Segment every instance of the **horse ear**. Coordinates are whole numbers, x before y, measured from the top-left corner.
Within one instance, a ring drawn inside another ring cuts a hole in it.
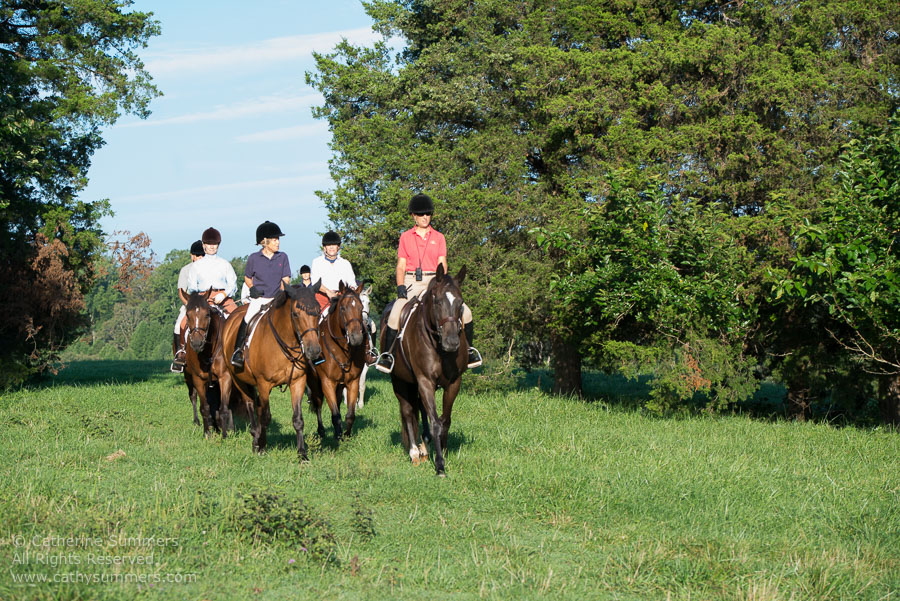
[[[455,279],[458,286],[461,286],[466,276],[466,266],[464,265],[457,274]]]
[[[372,286],[373,285],[369,284],[364,287],[360,294],[363,295],[367,296],[371,296]]]
[[[284,291],[287,296],[292,299],[296,300],[297,296],[298,296],[297,291],[297,290],[294,286],[288,285],[289,286],[285,286]]]
[[[365,285],[364,283],[359,283],[354,292],[358,297],[362,292]]]
[[[311,290],[315,293],[318,292],[321,286],[322,282],[321,277],[316,281],[316,283],[311,286]]]
[[[344,294],[347,288],[346,283],[342,280],[339,281],[339,286],[338,291],[340,295]]]
[[[444,271],[443,263],[439,263],[437,268],[436,271],[435,277],[436,281],[440,282],[445,274],[445,269]]]
[[[211,287],[204,293],[202,293],[208,301],[212,293],[213,288]]]

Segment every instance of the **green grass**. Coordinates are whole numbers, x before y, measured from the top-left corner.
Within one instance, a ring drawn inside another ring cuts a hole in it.
[[[352,439],[336,446],[326,416],[327,439],[317,440],[314,415],[304,411],[311,462],[298,466],[287,394],[275,393],[268,454],[254,456],[245,423],[229,439],[204,439],[192,416],[184,385],[162,362],[84,362],[73,365],[44,386],[5,394],[0,401],[0,555],[5,569],[0,578],[0,599],[504,599],[726,599],[730,600],[895,599],[900,591],[900,443],[897,432],[733,417],[662,419],[596,402],[551,397],[535,389],[476,395],[458,397],[450,436],[446,479],[436,478],[431,464],[413,468],[400,446],[398,408],[387,380],[373,377]],[[76,572],[92,578],[175,578],[182,582],[58,583]],[[152,555],[153,565],[102,565],[96,556],[131,562]],[[15,580],[42,574],[48,583],[28,585]],[[112,547],[122,537],[159,537],[158,541],[131,541]]]

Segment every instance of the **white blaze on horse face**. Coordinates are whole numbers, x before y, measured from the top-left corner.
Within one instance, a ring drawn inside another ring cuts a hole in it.
[[[452,307],[454,300],[455,302],[455,296],[450,291],[446,291],[445,294],[448,300]]]

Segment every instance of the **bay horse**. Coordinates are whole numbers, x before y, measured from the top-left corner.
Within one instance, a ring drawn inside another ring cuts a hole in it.
[[[423,295],[407,303],[400,315],[401,331],[396,340],[393,352],[395,360],[390,380],[400,405],[402,442],[415,466],[427,460],[428,452],[424,441],[419,438],[418,415],[422,414],[430,426],[423,421],[423,428],[429,428],[431,441],[434,447],[434,463],[437,476],[445,476],[444,452],[446,448],[453,404],[461,385],[461,377],[468,365],[468,345],[462,325],[463,298],[459,288],[466,276],[466,268],[462,267],[455,278],[445,273],[441,263]],[[434,392],[438,387],[443,388],[442,415],[438,417]],[[382,317],[381,347],[384,351],[384,330],[390,307],[386,307]]]
[[[359,295],[363,289],[363,283],[354,289],[341,281],[336,299],[331,303],[328,314],[318,325],[319,344],[323,351],[324,361],[314,366],[309,379],[310,401],[317,415],[319,436],[324,438],[325,432],[321,415],[323,394],[331,412],[335,438],[340,441],[343,435],[350,436],[355,418],[355,410],[358,396],[360,375],[366,363],[366,325],[363,318],[363,305]],[[347,393],[347,412],[346,423],[342,433],[340,406],[343,388]]]
[[[211,289],[204,292],[191,292],[186,307],[186,324],[185,367],[184,374],[192,403],[199,399],[204,435],[209,435],[211,427],[221,431],[224,438],[229,429],[233,429],[233,421],[220,425],[216,419],[223,397],[219,393],[212,370],[216,349],[219,344],[226,320],[224,313],[216,306],[212,306],[209,300]],[[195,403],[194,417],[197,422],[196,407]]]
[[[321,285],[321,280],[311,287],[289,286],[277,293],[259,320],[246,351],[244,367],[236,370],[229,359],[233,354],[238,327],[246,311],[246,306],[239,307],[226,322],[222,340],[222,352],[217,354],[214,369],[218,376],[223,398],[227,398],[233,388],[237,389],[243,399],[250,417],[253,451],[260,453],[265,451],[267,439],[267,428],[271,418],[269,403],[271,390],[277,386],[286,386],[290,389],[293,412],[293,424],[296,431],[298,456],[301,461],[308,459],[303,434],[302,400],[311,364],[322,357],[316,329],[321,309],[314,295]]]

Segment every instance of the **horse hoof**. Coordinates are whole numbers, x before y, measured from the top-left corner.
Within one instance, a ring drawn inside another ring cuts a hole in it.
[[[446,478],[446,473],[442,471],[436,473],[436,476],[440,478]]]
[[[416,457],[411,459],[412,463],[413,466],[417,466],[421,464],[426,460],[420,457]]]

